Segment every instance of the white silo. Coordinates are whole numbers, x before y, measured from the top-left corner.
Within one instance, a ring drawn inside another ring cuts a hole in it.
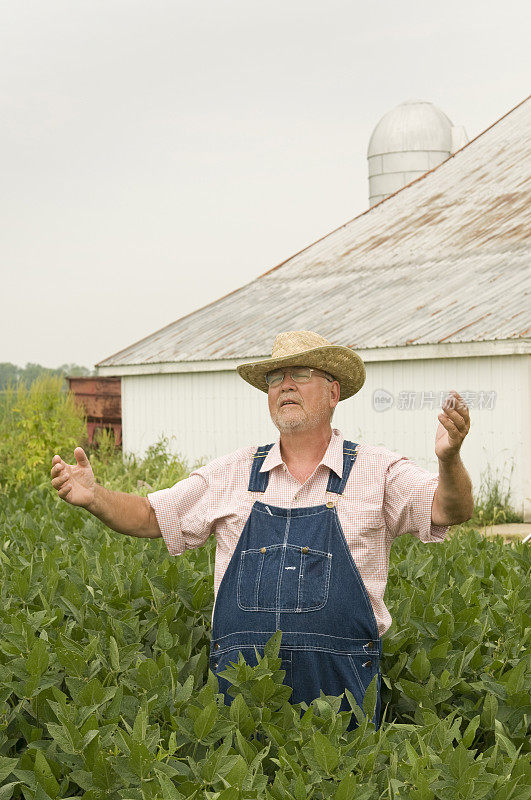
[[[371,206],[397,191],[439,164],[467,143],[468,138],[464,127],[456,127],[444,113],[430,102],[416,100],[405,102],[385,114],[376,126],[370,138],[368,149],[369,179],[369,201]]]

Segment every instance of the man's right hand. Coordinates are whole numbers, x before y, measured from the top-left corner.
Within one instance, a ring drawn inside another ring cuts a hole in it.
[[[66,464],[59,455],[54,455],[51,468],[52,485],[57,491],[60,498],[73,505],[88,508],[90,504],[94,502],[96,482],[89,460],[84,451],[81,447],[75,447],[74,454],[77,463],[73,465]]]

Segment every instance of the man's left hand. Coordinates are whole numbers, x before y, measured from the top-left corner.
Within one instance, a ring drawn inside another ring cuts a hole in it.
[[[455,390],[451,390],[442,407],[442,412],[438,414],[439,424],[436,434],[435,445],[435,453],[440,461],[450,461],[458,455],[463,441],[470,429],[470,420],[468,407],[460,395]]]

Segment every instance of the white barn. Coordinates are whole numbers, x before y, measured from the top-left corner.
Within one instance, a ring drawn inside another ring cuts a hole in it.
[[[347,438],[382,445],[409,457],[425,468],[437,471],[434,442],[442,393],[454,388],[466,397],[471,410],[472,427],[461,454],[477,491],[485,468],[510,482],[513,507],[531,522],[531,328],[530,324],[531,140],[531,101],[530,97],[435,168],[245,286],[171,324],[97,364],[99,374],[122,376],[123,450],[140,455],[163,435],[170,437],[173,450],[192,462],[215,457],[251,443],[274,441],[278,435],[269,418],[266,395],[246,384],[234,369],[241,362],[269,357],[275,335],[282,330],[311,329],[337,344],[352,346],[366,362],[367,380],[360,393],[338,405],[333,423]]]

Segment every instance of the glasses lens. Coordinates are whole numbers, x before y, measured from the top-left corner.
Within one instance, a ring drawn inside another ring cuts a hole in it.
[[[270,386],[275,386],[280,384],[283,380],[284,376],[284,372],[282,370],[279,370],[268,373],[266,376],[266,383]]]
[[[296,367],[291,370],[291,375],[294,381],[300,383],[310,382],[312,375],[312,371],[310,368],[300,367]]]

